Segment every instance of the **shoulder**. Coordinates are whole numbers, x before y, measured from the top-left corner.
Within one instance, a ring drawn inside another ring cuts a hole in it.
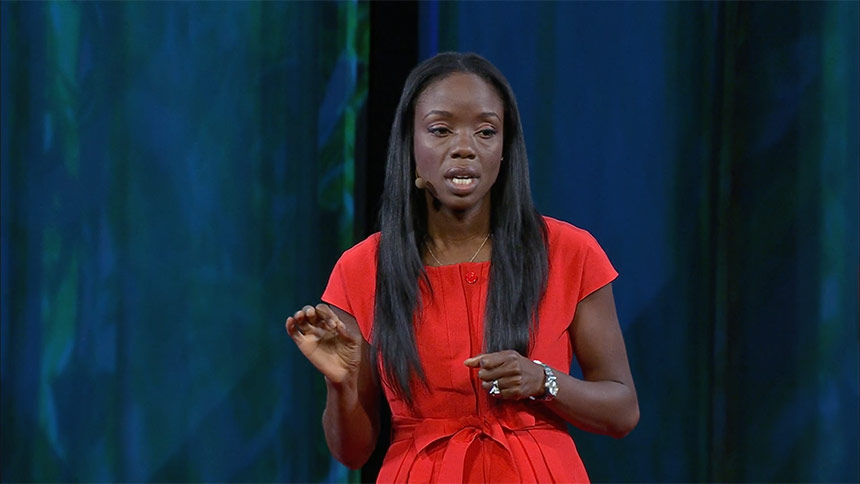
[[[570,251],[579,252],[586,252],[600,247],[595,238],[586,230],[564,221],[559,220],[548,216],[543,216],[547,231],[548,247],[551,252],[560,251],[570,254]]]
[[[327,286],[321,299],[325,302],[341,309],[355,318],[365,340],[369,341],[373,318],[376,274],[376,254],[379,241],[379,233],[372,235],[345,251],[337,262],[332,272]]]
[[[618,274],[602,248],[591,234],[585,230],[568,223],[548,217],[544,217],[547,229],[549,262],[550,270],[550,286],[554,283],[560,284],[564,293],[575,294],[577,303],[596,290],[613,281]]]
[[[354,270],[365,270],[372,267],[375,268],[376,262],[376,257],[379,243],[380,233],[378,232],[367,237],[367,238],[348,249],[342,254],[337,264],[345,270],[351,272]]]

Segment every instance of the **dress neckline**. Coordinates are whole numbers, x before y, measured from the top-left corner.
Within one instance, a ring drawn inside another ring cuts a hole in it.
[[[487,261],[463,262],[442,265],[440,266],[429,265],[425,264],[424,266],[425,270],[430,269],[438,269],[442,270],[452,268],[458,268],[470,266],[473,267],[478,266],[489,265],[490,261],[488,259]]]

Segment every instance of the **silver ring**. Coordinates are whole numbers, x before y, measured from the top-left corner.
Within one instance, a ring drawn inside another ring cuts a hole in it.
[[[501,393],[498,380],[494,380],[492,383],[492,386],[490,390],[489,389],[489,394],[493,396],[499,396]]]

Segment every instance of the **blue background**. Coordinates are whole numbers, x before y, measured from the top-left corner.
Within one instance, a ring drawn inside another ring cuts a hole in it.
[[[283,333],[283,319],[301,305],[317,301],[335,259],[356,240],[353,209],[368,77],[385,66],[369,65],[369,5],[362,3],[129,3],[2,3],[2,319],[1,323],[2,481],[341,481],[354,478],[327,453],[319,422],[324,398],[323,382]],[[444,50],[476,51],[504,71],[518,96],[530,158],[534,197],[541,211],[592,231],[621,273],[614,290],[643,415],[637,430],[621,441],[571,429],[593,481],[858,481],[858,427],[858,5],[853,2],[777,3],[541,3],[426,2],[419,5],[418,42],[422,59]]]

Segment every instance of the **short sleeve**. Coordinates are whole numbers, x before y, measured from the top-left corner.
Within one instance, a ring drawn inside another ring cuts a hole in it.
[[[618,274],[604,251],[593,236],[587,231],[571,224],[548,217],[544,217],[548,231],[549,238],[550,278],[555,279],[562,285],[564,294],[575,297],[576,304],[592,293],[608,284],[617,278]]]
[[[597,290],[607,285],[617,278],[618,274],[605,252],[593,236],[589,233],[584,231],[585,235],[584,239],[586,245],[581,276],[580,289],[578,297],[578,302],[582,300]]]
[[[354,316],[355,311],[350,303],[347,289],[343,274],[343,266],[340,259],[330,275],[328,283],[321,299],[328,304],[333,305],[346,312]]]
[[[369,342],[372,326],[375,295],[376,263],[376,251],[378,244],[378,234],[374,234],[360,243],[344,252],[333,269],[326,287],[321,298],[323,302],[336,307],[352,315],[356,320],[364,339]]]

